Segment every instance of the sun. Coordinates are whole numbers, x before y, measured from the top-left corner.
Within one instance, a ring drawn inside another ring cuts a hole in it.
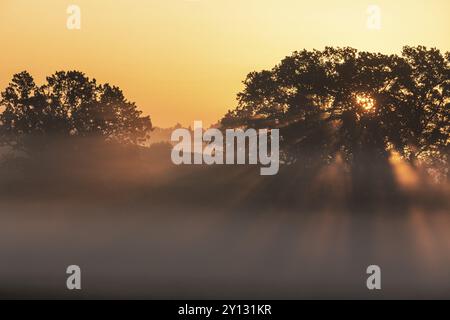
[[[365,111],[369,112],[373,112],[375,109],[375,101],[370,95],[362,93],[358,93],[360,94],[356,94],[355,98],[356,100],[356,104],[360,107]]]

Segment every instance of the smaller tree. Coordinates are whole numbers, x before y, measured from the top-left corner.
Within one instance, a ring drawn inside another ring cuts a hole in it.
[[[114,141],[124,144],[138,144],[147,139],[152,128],[150,117],[144,117],[136,104],[127,100],[119,88],[108,84],[98,85],[95,79],[91,80],[82,73],[77,71],[58,72],[48,77],[46,83],[41,86],[36,85],[33,78],[27,71],[14,75],[11,82],[1,95],[0,105],[3,110],[0,116],[0,143],[11,147],[17,150],[29,151],[40,147],[51,138],[98,137],[106,141]]]

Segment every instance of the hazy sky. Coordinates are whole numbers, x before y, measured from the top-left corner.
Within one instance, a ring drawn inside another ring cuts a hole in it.
[[[321,48],[327,45],[355,47],[359,49],[387,52],[399,52],[402,46],[422,44],[437,47],[445,51],[450,51],[450,0],[316,0],[312,1],[294,0],[42,0],[0,0],[0,29],[1,43],[0,68],[0,89],[4,89],[14,73],[24,70],[31,72],[39,83],[48,75],[58,70],[80,70],[102,82],[109,82],[122,88],[129,99],[135,101],[146,114],[150,114],[156,126],[170,126],[178,122],[188,126],[195,120],[202,120],[207,124],[215,122],[236,105],[235,97],[242,87],[241,83],[249,71],[270,68],[294,50]],[[67,6],[76,3],[81,9],[81,30],[71,31],[66,28]],[[382,29],[377,31],[367,29],[367,8],[371,3],[381,7]]]

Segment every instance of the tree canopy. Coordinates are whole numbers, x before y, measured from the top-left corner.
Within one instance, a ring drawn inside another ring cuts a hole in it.
[[[136,144],[147,138],[152,126],[150,118],[142,116],[142,113],[133,102],[128,101],[121,90],[117,87],[106,84],[97,84],[95,79],[90,79],[83,73],[76,71],[58,72],[46,78],[46,83],[40,86],[36,84],[32,76],[27,72],[16,74],[6,89],[1,94],[0,106],[2,110],[0,117],[0,142],[4,145],[8,145],[14,148],[24,150],[31,147],[39,147],[35,145],[31,146],[30,139],[41,137],[45,139],[56,136],[66,138],[95,136],[109,141],[111,140],[127,144]]]
[[[360,52],[352,48],[336,48],[328,47],[321,51],[317,50],[296,52],[284,59],[271,70],[250,73],[244,82],[245,88],[238,96],[238,106],[226,114],[221,123],[225,127],[280,128],[284,158],[290,162],[302,161],[308,163],[320,161],[329,162],[338,154],[348,161],[355,161],[358,156],[387,157],[390,151],[394,151],[412,162],[418,160],[447,162],[450,138],[450,53],[443,54],[438,50],[419,46],[403,48],[402,55]]]

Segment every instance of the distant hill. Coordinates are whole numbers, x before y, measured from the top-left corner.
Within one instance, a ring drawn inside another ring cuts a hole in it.
[[[189,131],[193,131],[191,127],[184,127],[180,124],[179,123],[174,126],[169,128],[165,128],[155,127],[152,132],[151,131],[150,137],[147,141],[147,145],[150,146],[154,144],[162,143],[167,142],[172,144],[170,140],[171,140],[171,135],[174,130],[181,128],[185,128],[189,130]],[[211,126],[209,127],[211,128],[218,128],[220,124],[215,124]]]
[[[154,144],[167,142],[170,143],[172,132],[176,129],[181,128],[183,127],[179,124],[178,124],[173,127],[169,128],[163,128],[155,127],[152,132],[151,131],[150,137],[147,142],[149,146]]]

